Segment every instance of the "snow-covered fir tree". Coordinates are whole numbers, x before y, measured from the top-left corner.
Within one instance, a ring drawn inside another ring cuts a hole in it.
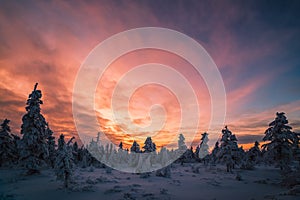
[[[200,146],[200,147],[198,155],[199,158],[202,159],[208,155],[209,153],[209,148],[208,144],[209,138],[208,140],[208,135],[206,132],[200,135],[202,135]]]
[[[134,141],[130,149],[131,152],[140,153],[141,152],[140,147],[140,145],[135,141]]]
[[[72,150],[72,147],[65,143],[64,136],[62,133],[59,138],[58,143],[57,155],[55,163],[55,172],[58,180],[63,180],[64,182],[64,187],[67,188],[68,188],[72,177],[74,165]]]
[[[6,119],[5,119],[1,125],[0,136],[0,167],[5,165],[8,166],[12,164],[16,159],[16,147],[14,143],[13,138],[11,135],[10,130],[11,132],[9,124],[10,120]]]
[[[153,144],[151,137],[147,137],[144,143],[144,144],[143,148],[145,153],[154,152],[156,151],[156,146],[154,142]]]
[[[37,90],[37,83],[36,83],[32,92],[29,96],[27,103],[26,109],[27,113],[23,116],[22,120],[21,133],[23,136],[20,143],[20,159],[22,163],[27,169],[27,174],[30,174],[39,172],[40,168],[45,165],[49,155],[47,140],[49,131],[47,131],[47,123],[45,119],[41,113],[40,105],[44,103],[41,101],[42,95],[41,90]]]
[[[265,152],[264,156],[265,158],[273,161],[283,170],[288,170],[289,168],[290,161],[292,160],[293,156],[293,148],[295,144],[296,136],[291,130],[293,128],[289,126],[288,123],[287,117],[286,117],[284,112],[278,112],[277,111],[275,120],[273,121],[269,124],[269,128],[265,131],[265,135],[263,139],[263,141],[269,142],[267,143],[262,145],[262,147]]]

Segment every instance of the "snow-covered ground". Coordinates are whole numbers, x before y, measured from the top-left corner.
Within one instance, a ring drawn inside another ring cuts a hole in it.
[[[226,173],[224,166],[206,167],[198,163],[196,164],[185,164],[182,166],[179,164],[172,164],[171,172],[172,170],[171,178],[157,177],[153,171],[149,177],[144,178],[137,174],[131,174],[122,172],[115,170],[108,170],[105,168],[93,168],[89,167],[84,169],[79,168],[75,171],[74,182],[68,190],[62,189],[63,183],[57,181],[52,170],[44,170],[40,175],[27,176],[21,175],[23,171],[12,169],[0,169],[0,200],[4,199],[45,200],[61,199],[68,200],[119,199],[187,199],[191,200],[196,199],[250,199],[299,199],[300,197],[288,195],[289,189],[279,186],[280,178],[279,170],[271,167],[261,166],[252,171],[248,171],[236,169],[233,173]],[[236,180],[239,173],[241,180]]]

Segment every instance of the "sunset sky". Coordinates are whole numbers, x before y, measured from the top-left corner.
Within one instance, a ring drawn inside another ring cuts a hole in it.
[[[141,27],[161,27],[175,30],[183,33],[194,39],[204,47],[216,64],[223,78],[227,97],[226,116],[224,124],[216,128],[215,132],[209,133],[212,137],[218,138],[223,125],[228,125],[229,129],[237,135],[238,142],[246,148],[256,140],[260,141],[269,124],[275,117],[276,111],[285,112],[294,131],[300,131],[300,19],[300,1],[282,1],[278,4],[271,1],[182,1],[167,0],[161,1],[54,1],[0,1],[0,119],[10,118],[12,133],[19,133],[25,109],[26,99],[37,81],[43,94],[42,112],[55,134],[78,135],[74,124],[72,110],[72,92],[77,73],[86,57],[96,45],[113,35],[126,30]],[[173,93],[158,85],[146,85],[136,90],[129,103],[130,120],[125,123],[115,123],[109,111],[113,91],[123,74],[136,66],[148,63],[159,63],[170,66],[185,76],[195,90],[199,102],[200,116],[200,124],[193,145],[199,144],[200,134],[206,131],[210,116],[210,98],[207,87],[201,77],[196,76],[191,66],[183,59],[171,53],[152,49],[147,49],[126,54],[115,60],[99,81],[95,98],[95,107],[100,128],[117,144],[121,139],[128,146],[135,139],[142,141],[147,135],[155,137],[154,141],[160,146],[173,141],[172,135],[177,134],[180,113],[179,104]],[[158,109],[154,111],[152,121],[158,124],[165,119],[163,130],[142,134],[131,126],[145,127],[151,122],[149,110],[153,104],[163,105],[165,114]],[[180,86],[175,78],[170,78],[171,84]],[[125,135],[124,129],[135,133]],[[119,107],[117,111],[123,112],[125,107]],[[122,96],[118,96],[118,103],[122,102]],[[183,86],[180,91],[184,94],[186,90]],[[119,87],[129,87],[130,83]],[[188,138],[188,126],[185,130]],[[167,74],[160,75],[167,78]]]

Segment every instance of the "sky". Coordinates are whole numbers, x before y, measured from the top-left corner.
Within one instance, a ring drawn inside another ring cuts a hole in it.
[[[298,54],[300,50],[300,24],[299,1],[283,1],[279,2],[267,1],[159,1],[54,1],[0,1],[0,119],[10,118],[12,132],[18,134],[22,123],[21,119],[25,112],[25,102],[37,81],[43,94],[42,113],[57,136],[63,132],[68,137],[74,135],[80,140],[75,125],[72,112],[72,97],[74,84],[79,70],[85,59],[97,45],[113,35],[131,29],[145,27],[161,27],[178,31],[192,38],[204,47],[217,66],[223,79],[226,93],[226,117],[224,123],[209,133],[211,138],[219,139],[223,125],[228,125],[229,129],[237,136],[239,144],[248,149],[256,140],[261,141],[265,131],[277,112],[285,112],[294,131],[300,131],[300,58]],[[154,49],[145,49],[123,55],[114,61],[99,80],[95,96],[95,110],[100,129],[116,144],[121,140],[128,147],[135,139],[141,142],[147,136],[152,136],[159,147],[176,141],[181,113],[189,111],[192,116],[195,112],[186,109],[190,103],[183,103],[183,108],[173,91],[156,84],[145,85],[136,89],[130,99],[124,99],[122,93],[132,86],[131,81],[118,85],[123,75],[137,66],[148,63],[159,63],[170,66],[184,76],[192,86],[199,102],[200,122],[194,138],[189,136],[193,130],[187,124],[183,130],[188,142],[198,145],[201,135],[207,128],[211,114],[211,106],[210,95],[202,77],[196,75],[190,63],[174,54]],[[156,74],[170,81],[170,85],[178,86],[180,95],[185,95],[187,90],[176,77],[171,77],[161,71]],[[120,91],[116,96],[116,105],[123,105],[115,108],[119,121],[114,121],[111,112],[111,98],[116,85]],[[140,76],[148,76],[143,69]],[[110,48],[107,53],[115,50]],[[129,102],[126,108],[123,104]],[[152,105],[160,105],[158,108]]]

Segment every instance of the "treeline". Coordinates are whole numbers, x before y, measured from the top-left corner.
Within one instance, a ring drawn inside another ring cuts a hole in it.
[[[83,146],[79,147],[73,136],[67,143],[65,140],[64,135],[60,135],[57,144],[49,125],[41,113],[41,105],[43,104],[41,91],[37,89],[38,84],[36,84],[31,94],[29,94],[26,104],[26,113],[22,118],[21,133],[21,137],[12,133],[9,124],[10,120],[5,119],[1,125],[0,136],[0,167],[24,167],[27,174],[39,173],[42,168],[53,168],[58,178],[65,181],[65,186],[68,187],[74,166],[83,167],[93,166],[98,167],[107,167],[98,160],[104,159],[109,163],[113,163],[122,164],[121,160],[137,164],[134,166],[137,171],[141,170],[146,165],[147,169],[154,163],[159,163],[163,166],[170,164],[169,161],[175,158],[175,162],[182,163],[195,163],[199,162],[204,164],[213,166],[217,164],[222,164],[226,166],[226,170],[231,173],[234,168],[252,169],[259,164],[272,164],[285,171],[291,171],[293,166],[299,169],[300,155],[299,142],[300,134],[293,132],[284,113],[276,113],[276,117],[269,125],[262,140],[264,143],[261,147],[257,140],[247,152],[242,147],[238,147],[238,141],[236,136],[226,126],[221,130],[222,138],[215,145],[211,153],[209,153],[208,138],[208,133],[203,133],[200,144],[195,149],[186,147],[184,135],[180,134],[178,140],[178,148],[175,150],[169,150],[165,148],[161,148],[160,152],[157,152],[156,144],[152,141],[151,137],[147,137],[142,148],[135,140],[129,149],[124,149],[121,141],[118,150],[114,149],[112,144],[104,146],[99,145],[99,134],[96,141],[92,140],[87,147]],[[150,153],[152,157],[144,158],[135,154]],[[96,158],[90,152],[97,152],[101,159]]]

